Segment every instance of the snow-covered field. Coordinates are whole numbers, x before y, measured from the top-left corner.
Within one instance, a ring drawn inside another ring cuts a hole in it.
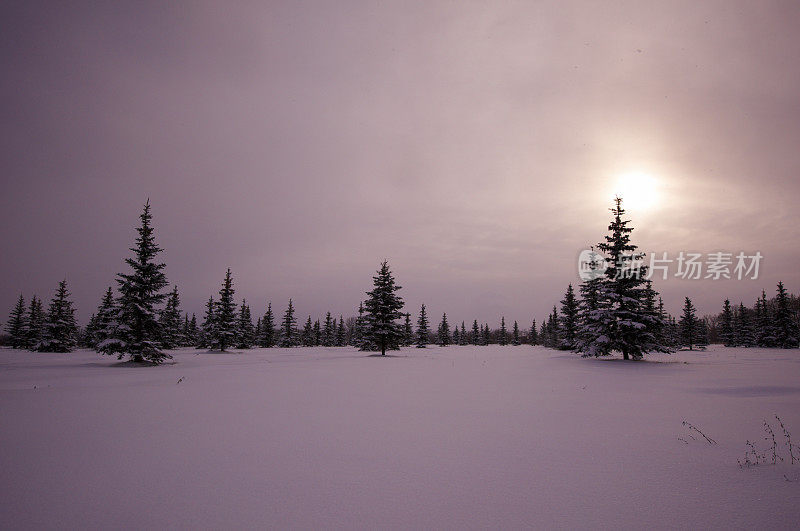
[[[708,351],[651,356],[644,363],[582,359],[572,354],[529,346],[406,349],[382,360],[348,348],[262,349],[232,355],[175,350],[174,364],[160,367],[130,367],[86,350],[64,355],[0,350],[0,528],[147,529],[317,528],[796,528],[800,519],[800,462],[792,466],[778,426],[779,453],[787,462],[745,469],[739,467],[748,438],[767,451],[762,422],[779,414],[800,445],[800,351],[712,348]],[[688,420],[719,444],[711,445],[681,424]]]

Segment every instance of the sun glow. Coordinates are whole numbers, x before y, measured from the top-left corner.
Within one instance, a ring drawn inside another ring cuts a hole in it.
[[[625,207],[637,210],[644,210],[651,209],[659,205],[659,182],[656,178],[649,174],[641,172],[631,172],[619,176],[615,183],[612,191],[614,196],[619,196],[623,198]]]

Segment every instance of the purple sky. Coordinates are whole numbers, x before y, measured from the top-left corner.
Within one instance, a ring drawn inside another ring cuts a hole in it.
[[[2,195],[0,199],[0,309],[3,322],[19,292],[48,298],[65,275],[84,321],[127,258],[141,206],[149,195],[169,280],[179,285],[185,309],[201,314],[203,301],[218,290],[226,267],[233,269],[238,298],[245,295],[258,316],[270,299],[279,312],[293,296],[300,319],[330,311],[351,315],[381,259],[388,259],[412,313],[425,301],[435,322],[445,310],[453,321],[539,321],[577,275],[577,254],[604,236],[614,184],[620,174],[638,170],[660,182],[659,199],[647,210],[628,203],[636,243],[648,251],[759,251],[765,256],[758,281],[660,281],[655,285],[675,314],[684,295],[694,297],[701,313],[717,312],[725,295],[750,305],[764,287],[771,296],[779,278],[796,294],[800,289],[798,203],[800,188],[800,4],[793,2],[376,2],[177,3],[113,2],[83,7],[25,1],[0,6],[0,64]]]

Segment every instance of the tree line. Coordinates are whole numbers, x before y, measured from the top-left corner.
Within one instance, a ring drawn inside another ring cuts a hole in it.
[[[596,271],[580,284],[577,295],[571,283],[559,304],[538,327],[535,319],[523,330],[515,320],[509,327],[503,315],[497,329],[475,319],[469,328],[465,321],[451,325],[444,312],[436,330],[431,330],[425,304],[421,306],[414,330],[410,313],[402,312],[404,304],[387,262],[383,262],[373,278],[373,288],[359,305],[357,315],[346,319],[327,312],[323,319],[308,318],[299,327],[292,298],[279,319],[268,302],[265,314],[254,321],[246,299],[237,304],[232,273],[228,268],[216,297],[209,297],[202,320],[181,311],[178,287],[165,292],[168,283],[164,272],[165,264],[155,260],[161,250],[155,242],[149,201],[144,205],[132,256],[125,260],[131,271],[117,275],[117,293],[109,286],[84,329],[78,327],[66,280],[60,282],[46,312],[42,300],[34,296],[27,307],[21,294],[6,324],[7,342],[14,348],[53,352],[68,352],[79,346],[139,362],[161,363],[172,356],[163,351],[185,346],[213,350],[306,346],[357,347],[366,351],[386,351],[414,345],[422,349],[428,345],[537,345],[578,352],[586,356],[606,356],[617,350],[626,359],[639,359],[649,352],[670,352],[680,348],[703,348],[710,340],[723,342],[727,346],[797,348],[800,302],[779,283],[776,297],[767,301],[765,291],[751,309],[741,303],[734,308],[727,299],[719,316],[698,318],[691,299],[686,297],[682,315],[677,320],[665,311],[663,302],[646,276],[647,269],[630,238],[633,227],[629,227],[619,198],[615,199],[608,236],[596,247],[603,253],[592,266]]]

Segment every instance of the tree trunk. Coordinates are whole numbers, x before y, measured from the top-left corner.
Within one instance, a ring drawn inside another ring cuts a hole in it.
[[[623,351],[623,359],[626,360],[630,360],[629,355],[627,351]]]

